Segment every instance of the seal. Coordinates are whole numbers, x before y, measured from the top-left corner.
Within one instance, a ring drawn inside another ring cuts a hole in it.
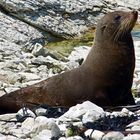
[[[0,97],[0,113],[12,112],[16,112],[21,108],[25,106],[31,108],[35,105],[47,105],[54,106],[69,107],[75,105],[84,101],[88,100],[100,106],[115,106],[130,105],[135,104],[131,91],[131,88],[133,80],[133,76],[135,65],[135,60],[134,47],[131,32],[136,22],[138,15],[137,11],[131,11],[127,12],[121,11],[116,11],[114,12],[110,12],[100,19],[97,25],[95,38],[93,47],[89,53],[86,60],[79,67],[52,77],[38,83],[21,89],[10,93]]]

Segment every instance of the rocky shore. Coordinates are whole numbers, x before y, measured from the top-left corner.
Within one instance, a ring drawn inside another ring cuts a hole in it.
[[[95,26],[98,19],[107,12],[120,9],[134,9],[140,11],[139,7],[140,3],[139,0],[132,1],[130,0],[94,0],[96,1],[88,0],[36,0],[21,0],[20,2],[16,0],[0,0],[0,23],[1,27],[0,34],[0,96],[10,93],[10,92],[35,83],[54,75],[79,66],[81,62],[85,59],[90,49],[90,46],[80,46],[75,48],[68,57],[66,57],[55,51],[50,51],[43,46],[49,42],[50,42],[78,37],[90,27]],[[136,66],[134,76],[134,80],[132,89],[135,96],[135,99],[138,106],[137,109],[131,110],[125,108],[121,108],[117,111],[105,110],[88,101],[70,108],[71,109],[59,108],[53,108],[46,106],[40,106],[32,111],[26,108],[23,108],[16,113],[0,115],[0,139],[5,140],[23,140],[21,139],[30,140],[30,139],[37,140],[84,140],[106,140],[110,139],[119,140],[140,140],[140,112],[139,108],[140,102],[139,96],[140,90],[140,31],[138,30],[132,33],[134,41],[136,57]]]

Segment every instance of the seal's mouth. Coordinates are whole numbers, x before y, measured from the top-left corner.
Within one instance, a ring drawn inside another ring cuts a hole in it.
[[[114,39],[116,42],[119,38],[123,38],[126,34],[130,33],[134,26],[135,26],[138,16],[138,12],[136,11],[132,11],[130,12],[126,12],[127,14],[126,13],[127,16],[123,19],[122,19],[121,23],[118,27],[114,33]]]

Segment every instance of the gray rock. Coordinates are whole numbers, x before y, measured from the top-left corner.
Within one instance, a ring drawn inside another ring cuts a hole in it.
[[[27,46],[37,42],[43,43],[44,39],[43,34],[36,29],[28,25],[28,24],[11,17],[1,12],[0,13],[0,23],[1,27],[0,34],[1,38],[0,39],[0,51],[10,51],[10,53],[12,53],[17,51],[21,49],[21,47],[25,47],[27,44]],[[0,1],[0,6],[2,3],[2,1]]]
[[[102,140],[121,140],[125,137],[124,136],[121,132],[117,132],[113,131],[115,132],[111,131],[113,132],[108,132],[107,134],[103,136]]]
[[[23,0],[19,1],[1,0],[0,3],[1,6],[12,15],[19,19],[39,28],[48,32],[50,32],[55,35],[66,38],[69,37],[77,35],[84,31],[87,27],[86,23],[87,24],[89,25],[91,24],[95,24],[96,20],[94,18],[97,12],[101,12],[102,11],[102,7],[104,7],[104,3],[102,3],[102,0],[94,1],[94,2],[91,0],[87,1],[83,0],[76,1],[78,0],[72,0],[74,1],[69,0],[65,1],[66,0],[58,0],[60,1],[54,0],[50,0],[46,1],[44,0],[40,2],[39,0],[33,1],[28,2]]]
[[[32,54],[37,57],[38,56],[45,56],[43,57],[47,56],[48,52],[47,49],[44,48],[41,44],[37,43],[34,45],[33,44]]]

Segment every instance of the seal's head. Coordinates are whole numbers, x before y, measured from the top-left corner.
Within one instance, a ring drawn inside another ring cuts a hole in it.
[[[124,38],[126,34],[130,34],[130,33],[134,26],[137,20],[138,15],[137,11],[131,11],[127,12],[123,11],[114,11],[116,12],[111,12],[107,14],[100,20],[99,21],[97,25],[97,29],[95,30],[97,30],[96,35],[98,39],[100,39],[100,41],[107,39],[108,40],[110,39],[115,41],[120,40],[122,39],[120,38]],[[99,35],[100,38],[98,38]]]

